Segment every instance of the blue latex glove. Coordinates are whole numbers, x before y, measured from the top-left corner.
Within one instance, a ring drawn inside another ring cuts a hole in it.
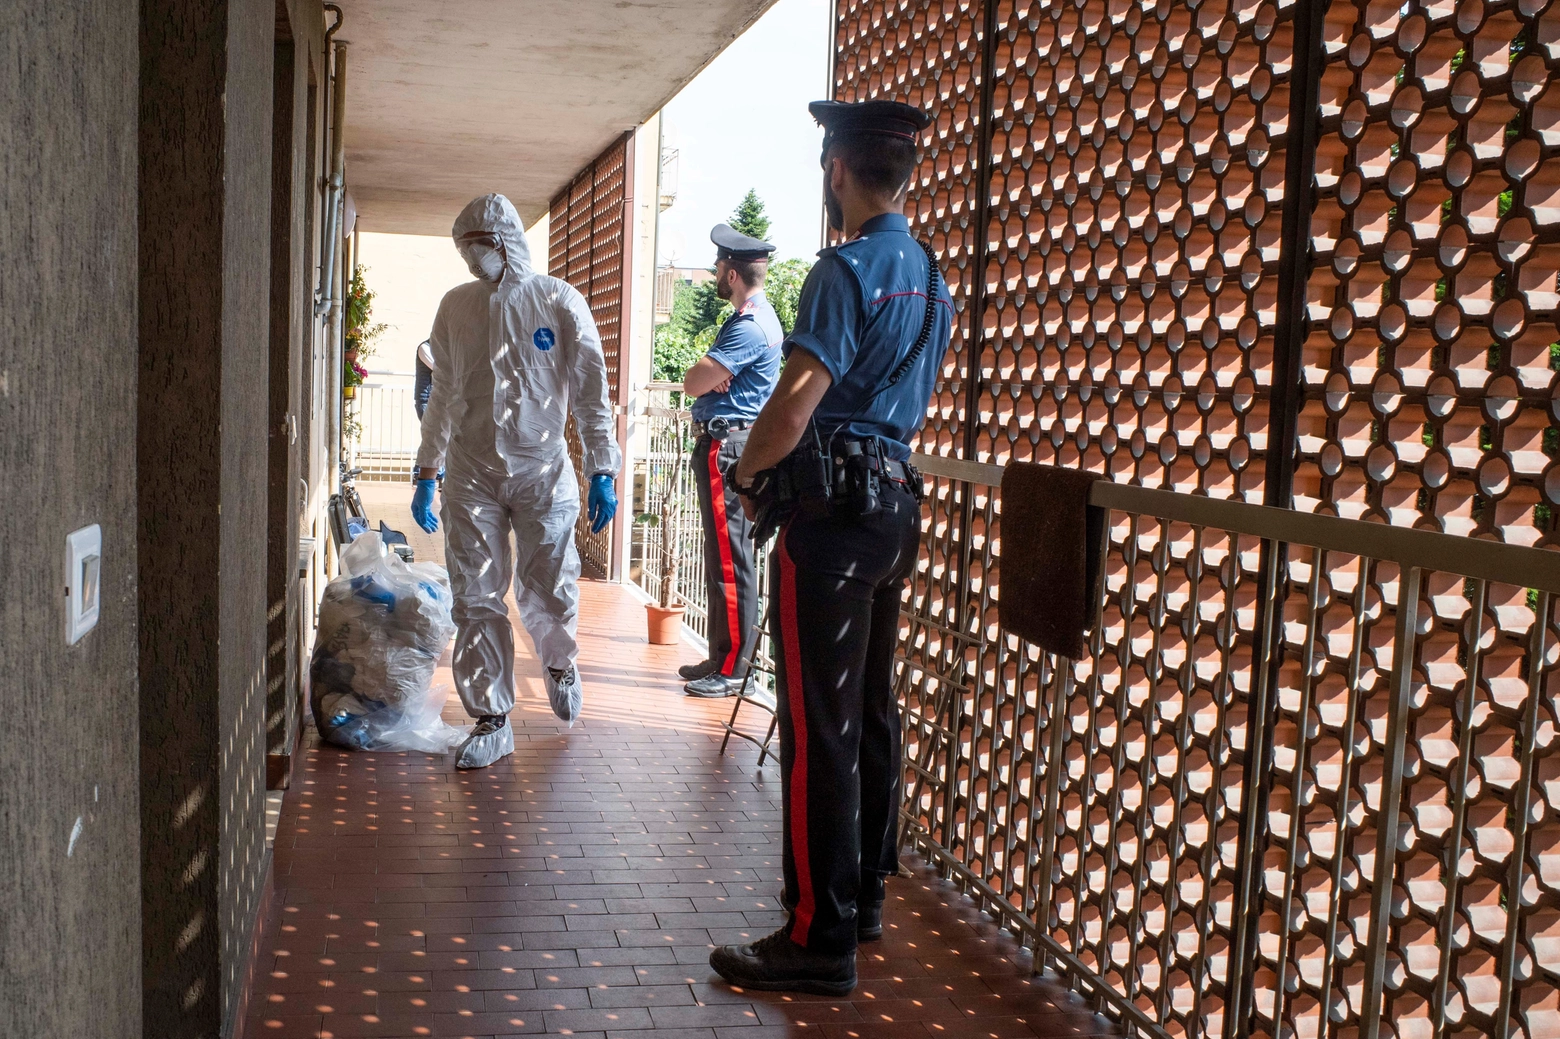
[[[431,534],[438,530],[438,520],[432,509],[436,484],[435,479],[421,479],[416,481],[416,488],[411,506],[412,517],[424,531]]]
[[[590,521],[592,533],[598,533],[610,523],[615,515],[618,502],[615,492],[614,479],[610,474],[595,474],[591,480],[588,499],[588,517]]]

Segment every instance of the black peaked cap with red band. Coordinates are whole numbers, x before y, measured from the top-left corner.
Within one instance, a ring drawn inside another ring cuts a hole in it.
[[[921,132],[933,122],[931,115],[909,104],[891,100],[877,99],[862,102],[816,101],[809,104],[809,112],[825,130],[823,149],[824,155],[835,137],[848,134],[862,134],[896,138],[919,144]]]
[[[768,260],[777,247],[773,244],[742,234],[724,223],[716,225],[711,231],[710,240],[717,248],[717,260],[745,261]]]

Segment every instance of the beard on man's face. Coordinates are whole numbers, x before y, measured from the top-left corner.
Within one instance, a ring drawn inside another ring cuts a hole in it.
[[[717,277],[716,291],[719,298],[723,300],[730,300],[732,296],[733,291],[725,272],[723,272]]]
[[[832,230],[842,232],[844,228],[843,208],[834,192],[826,174],[824,186],[824,198],[828,223]]]

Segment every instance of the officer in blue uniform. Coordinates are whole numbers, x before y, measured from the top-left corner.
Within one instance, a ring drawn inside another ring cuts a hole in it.
[[[720,223],[711,231],[711,242],[717,247],[716,288],[720,297],[731,302],[735,310],[722,326],[707,354],[685,372],[684,393],[697,398],[691,410],[696,438],[691,458],[703,523],[709,657],[705,661],[680,668],[688,695],[711,698],[737,694],[755,644],[758,607],[751,525],[730,478],[743,452],[749,427],[772,392],[779,376],[783,330],[762,288],[773,246]]]
[[[430,340],[424,340],[418,347],[415,355],[414,376],[414,409],[420,422],[431,394],[433,370]]]
[[[778,666],[786,927],[754,944],[716,948],[710,964],[727,981],[744,988],[843,994],[854,988],[856,944],[881,937],[885,877],[897,870],[897,817],[900,796],[899,723],[892,679],[902,593],[918,557],[922,485],[909,461],[951,333],[953,307],[931,249],[913,238],[902,209],[918,158],[917,144],[931,117],[908,104],[881,100],[855,104],[816,101],[809,109],[824,128],[825,201],[830,225],[848,240],[821,253],[802,290],[795,327],[785,340],[786,364],[777,388],[752,427],[736,476],[746,506],[758,516],[760,539],[781,519],[771,572],[772,628]]]

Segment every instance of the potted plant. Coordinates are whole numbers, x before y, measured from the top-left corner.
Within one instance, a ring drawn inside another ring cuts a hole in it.
[[[685,608],[684,604],[674,602],[680,556],[680,541],[673,528],[673,496],[669,492],[664,498],[660,516],[662,569],[658,604],[646,604],[649,643],[657,645],[673,645],[679,643]]]
[[[364,276],[366,268],[359,264],[355,269],[348,288],[343,326],[342,384],[344,398],[355,399],[357,387],[366,379],[368,371],[360,362],[360,358],[365,358],[373,352],[373,342],[389,327],[384,323],[371,323],[373,302],[376,294],[367,288]]]
[[[357,387],[362,384],[368,373],[366,369],[355,360],[349,360],[343,370],[343,394],[346,399],[350,400],[355,398]]]

